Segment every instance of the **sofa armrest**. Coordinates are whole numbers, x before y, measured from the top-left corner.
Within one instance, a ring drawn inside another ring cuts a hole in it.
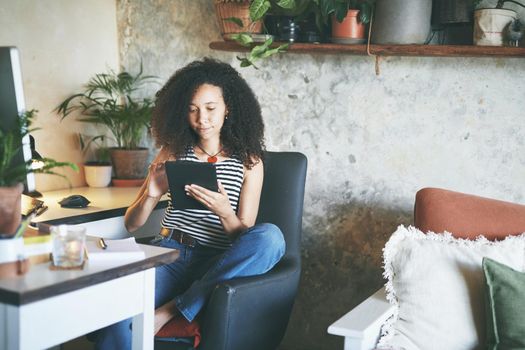
[[[380,331],[383,324],[394,313],[394,306],[389,303],[386,299],[386,293],[384,288],[382,288],[328,327],[328,333],[345,337],[344,350],[362,350],[375,348],[380,335]]]

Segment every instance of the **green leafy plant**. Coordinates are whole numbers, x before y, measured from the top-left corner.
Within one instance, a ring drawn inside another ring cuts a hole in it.
[[[252,66],[257,69],[256,62],[261,59],[269,57],[278,53],[286,52],[290,44],[283,44],[276,47],[272,47],[273,42],[273,38],[266,39],[262,44],[254,45],[254,41],[251,32],[252,28],[248,28],[248,31],[232,35],[232,39],[244,47],[252,47],[248,54],[243,57],[237,56],[237,58],[240,62],[241,67],[247,67]],[[263,19],[266,14],[272,7],[272,6],[283,9],[292,10],[296,5],[295,0],[280,0],[272,2],[268,0],[252,0],[250,4],[249,13],[252,27],[255,22]],[[243,24],[241,19],[232,16],[231,18],[225,19],[243,28]],[[232,1],[235,2],[244,2],[242,1]]]
[[[525,5],[517,1],[513,0],[498,0],[495,8],[498,9],[504,8],[503,7],[506,2],[508,2],[513,3],[520,6],[525,8]],[[479,5],[482,1],[483,0],[473,0],[475,6]]]
[[[56,108],[57,113],[62,116],[62,120],[73,112],[78,111],[81,115],[78,120],[84,122],[103,125],[109,129],[118,148],[129,149],[135,149],[140,147],[144,134],[149,128],[153,103],[150,98],[138,98],[134,96],[140,88],[147,84],[156,82],[156,76],[143,76],[143,69],[141,64],[139,73],[133,75],[125,71],[118,73],[112,70],[107,73],[96,74],[86,85],[84,91],[70,96]]]
[[[39,129],[40,128],[30,128],[36,115],[36,109],[24,112],[17,121],[17,127],[11,130],[5,130],[0,129],[0,187],[8,187],[13,186],[25,180],[27,174],[31,173],[48,174],[56,175],[61,177],[67,179],[64,175],[55,172],[54,168],[69,167],[78,172],[78,168],[75,164],[68,162],[59,162],[49,158],[44,158],[40,160],[42,166],[38,168],[33,168],[31,159],[21,164],[13,164],[14,159],[19,153],[22,147],[22,141],[25,136]]]
[[[370,22],[372,16],[375,0],[311,0],[316,3],[319,9],[319,13],[324,22],[327,23],[332,14],[338,22],[342,22],[346,15],[349,9],[359,10],[359,14],[358,18],[362,23],[366,24]]]
[[[103,135],[91,136],[84,135],[79,132],[78,138],[81,150],[86,160],[85,165],[111,165],[109,148],[107,144],[107,136]]]

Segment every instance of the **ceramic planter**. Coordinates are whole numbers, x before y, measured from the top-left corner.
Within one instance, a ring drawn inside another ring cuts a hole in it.
[[[215,9],[220,30],[224,40],[231,40],[231,34],[239,33],[243,32],[260,33],[262,32],[262,22],[260,21],[253,23],[250,18],[249,13],[250,1],[246,1],[241,3],[231,2],[224,2],[219,0],[215,0]],[[244,23],[242,28],[227,19],[233,17],[239,18]]]
[[[358,20],[359,10],[350,9],[345,17],[341,23],[337,21],[333,15],[332,18],[332,42],[346,44],[358,44],[366,42],[366,25],[362,23]]]
[[[375,15],[373,21],[371,35],[371,43],[376,44],[424,44],[430,36],[431,26],[432,0],[378,0],[376,4]]]
[[[115,176],[118,179],[142,179],[146,176],[148,157],[149,153],[148,149],[144,148],[128,150],[128,149],[111,148],[110,150],[111,162],[114,168]]]
[[[504,37],[503,33],[506,26],[513,20],[517,18],[517,15],[515,11],[506,9],[479,9],[474,12],[474,29],[473,40],[475,45],[488,46],[503,46]]]
[[[90,187],[107,187],[111,183],[112,173],[112,166],[107,164],[94,164],[86,163],[84,166],[84,170],[86,182]]]
[[[19,184],[12,187],[0,187],[0,234],[5,234],[9,235],[14,234],[21,221],[21,195],[23,191],[23,184]]]

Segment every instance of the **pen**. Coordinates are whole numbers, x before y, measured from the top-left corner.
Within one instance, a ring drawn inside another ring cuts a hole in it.
[[[13,238],[18,238],[22,236],[30,222],[35,217],[35,213],[33,213],[25,218],[21,223],[18,228]]]
[[[107,247],[107,245],[104,239],[103,238],[99,238],[99,241],[98,242],[100,246],[102,249],[106,249]]]
[[[45,206],[45,205],[41,207],[36,211],[36,216],[38,216],[45,212],[48,208],[48,206]]]

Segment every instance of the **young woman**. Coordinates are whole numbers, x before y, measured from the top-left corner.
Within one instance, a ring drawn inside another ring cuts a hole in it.
[[[125,223],[128,230],[132,232],[144,224],[161,197],[168,191],[164,162],[168,160],[185,160],[214,163],[216,167],[219,192],[213,192],[197,185],[185,186],[186,193],[204,205],[206,209],[174,210],[171,204],[166,209],[158,242],[159,246],[180,249],[180,256],[174,263],[156,268],[155,323],[155,334],[174,317],[183,317],[190,323],[203,308],[215,284],[237,277],[261,274],[271,269],[284,254],[285,244],[281,231],[273,224],[255,224],[263,181],[263,137],[264,127],[259,104],[252,90],[238,72],[228,64],[207,58],[201,61],[196,61],[177,71],[158,93],[152,120],[153,133],[160,151],[150,166],[148,176],[136,199],[126,212]],[[127,349],[131,347],[131,320],[125,320],[99,331],[96,337],[97,349]]]

